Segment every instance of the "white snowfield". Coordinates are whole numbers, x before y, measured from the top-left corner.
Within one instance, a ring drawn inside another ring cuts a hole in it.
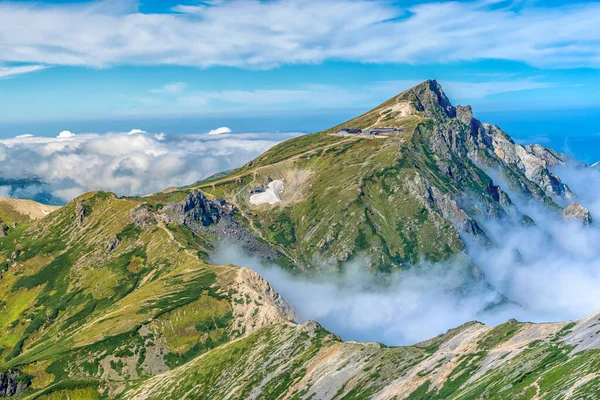
[[[250,202],[254,205],[267,204],[271,205],[282,202],[278,195],[283,192],[284,188],[283,184],[284,184],[283,180],[273,180],[268,184],[268,188],[263,192],[254,194],[250,196]]]

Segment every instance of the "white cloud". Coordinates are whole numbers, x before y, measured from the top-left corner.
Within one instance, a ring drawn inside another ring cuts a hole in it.
[[[218,135],[226,133],[231,133],[232,131],[230,128],[226,127],[219,127],[208,132],[208,135]]]
[[[75,134],[67,130],[63,130],[65,131],[61,131],[57,137],[59,139],[71,138],[75,136]]]
[[[148,133],[146,131],[139,129],[133,129],[128,132],[129,135],[140,134]]]
[[[36,197],[41,191],[66,202],[79,194],[93,190],[106,190],[122,195],[142,195],[159,191],[167,187],[188,185],[216,173],[237,167],[259,155],[275,144],[298,134],[240,134],[219,136],[202,134],[180,135],[149,134],[135,129],[136,135],[129,132],[98,134],[63,132],[56,138],[31,136],[0,140],[0,175],[5,179],[26,179],[37,178],[42,183],[26,190],[12,190],[11,197]]]
[[[398,3],[369,0],[277,0],[273,1],[243,0],[210,3],[200,6],[176,6],[176,14],[146,14],[138,12],[136,0],[106,1],[81,4],[37,5],[9,2],[0,3],[0,60],[50,65],[70,65],[103,66],[119,64],[153,65],[162,64],[206,67],[220,65],[256,68],[268,68],[283,64],[318,63],[327,60],[341,60],[374,63],[392,62],[407,63],[449,62],[465,60],[496,59],[519,61],[540,67],[600,67],[600,48],[596,45],[600,38],[600,4],[594,2],[545,7],[536,2],[508,2],[471,1],[434,2],[402,7]]]
[[[0,78],[4,78],[34,72],[42,70],[49,67],[42,65],[27,65],[25,66],[18,66],[0,67]],[[1,60],[1,55],[0,58]]]

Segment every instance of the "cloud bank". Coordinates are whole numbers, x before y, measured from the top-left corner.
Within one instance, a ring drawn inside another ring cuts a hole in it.
[[[511,194],[516,204],[536,221],[536,226],[527,228],[510,221],[479,221],[494,243],[493,247],[484,246],[478,242],[467,242],[468,255],[484,273],[483,281],[475,281],[465,269],[465,260],[460,258],[437,264],[422,263],[409,270],[390,275],[379,276],[368,273],[360,262],[346,265],[343,273],[331,274],[310,279],[291,275],[278,266],[264,265],[240,251],[235,245],[223,242],[213,258],[215,262],[242,265],[254,269],[267,279],[284,298],[294,305],[301,320],[316,320],[346,340],[377,341],[390,345],[406,345],[428,339],[469,321],[478,320],[491,325],[500,324],[512,317],[522,321],[544,322],[576,319],[600,310],[600,231],[600,224],[584,226],[577,221],[566,221],[557,213]],[[579,194],[578,201],[589,208],[596,216],[600,216],[600,170],[588,168],[563,168],[558,170],[563,181]]]
[[[404,6],[397,2],[366,0],[277,0],[273,1],[241,0],[206,2],[198,6],[178,5],[169,13],[141,13],[135,0],[106,1],[51,5],[8,2],[0,3],[0,61],[52,65],[103,66],[124,64],[147,65],[163,64],[208,67],[217,65],[251,68],[269,68],[285,64],[308,64],[336,60],[376,63],[421,63],[497,59],[523,62],[538,67],[599,67],[600,63],[600,32],[597,28],[600,22],[600,3],[586,2],[547,7],[536,1],[442,1]],[[178,87],[166,87],[158,90],[177,91]]]
[[[0,140],[0,195],[14,197],[41,199],[49,199],[55,202],[65,202],[82,193],[92,190],[106,190],[122,195],[142,195],[159,191],[168,187],[188,185],[216,173],[237,167],[261,154],[280,141],[297,135],[293,133],[285,134],[231,134],[224,131],[218,135],[177,135],[149,134],[140,129],[133,129],[129,132],[100,134],[78,134],[68,131],[61,131],[56,138],[37,137],[30,135],[23,135],[10,139]]]

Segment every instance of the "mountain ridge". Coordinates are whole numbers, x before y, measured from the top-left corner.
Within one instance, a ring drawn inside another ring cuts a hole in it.
[[[511,200],[519,195],[556,213],[584,220],[592,215],[577,207],[561,207],[575,196],[550,169],[570,161],[564,156],[540,145],[520,146],[498,128],[474,119],[470,106],[453,106],[437,81],[430,80],[404,92],[359,117],[330,129],[283,142],[232,173],[183,188],[137,198],[120,197],[108,192],[89,192],[38,220],[22,219],[0,239],[0,394],[34,399],[171,398],[365,399],[425,399],[584,398],[600,392],[600,312],[571,322],[535,324],[511,320],[493,328],[474,321],[412,346],[390,347],[374,342],[345,342],[313,321],[302,322],[273,286],[253,271],[231,265],[214,265],[210,257],[222,239],[235,241],[258,258],[307,276],[322,270],[343,271],[347,262],[366,257],[365,267],[384,276],[420,267],[421,259],[433,263],[457,257],[465,273],[476,283],[485,278],[468,254],[465,236],[493,246],[493,239],[479,222],[486,218],[535,229],[535,222]],[[398,128],[375,140],[367,134],[335,135],[341,127],[364,129],[390,127]],[[270,190],[272,203],[251,202],[252,196]],[[489,176],[496,170],[501,180]]]

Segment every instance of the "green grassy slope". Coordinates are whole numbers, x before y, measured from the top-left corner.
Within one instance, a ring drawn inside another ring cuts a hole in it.
[[[0,284],[0,370],[20,370],[23,378],[31,380],[29,394],[76,389],[86,392],[86,387],[104,395],[118,394],[133,382],[177,366],[212,348],[254,329],[250,323],[261,324],[259,317],[272,304],[255,296],[255,290],[245,284],[238,267],[208,265],[197,256],[204,255],[210,246],[211,235],[195,235],[182,225],[152,221],[135,222],[135,210],[156,210],[169,201],[181,201],[186,195],[179,193],[165,194],[143,199],[120,199],[109,193],[98,192],[84,195],[39,221],[20,225],[0,240],[0,259],[3,263]],[[285,320],[285,313],[272,309],[273,320]],[[254,321],[243,314],[251,311],[255,314]]]
[[[344,343],[314,323],[300,325],[280,324],[265,328],[244,339],[221,346],[179,368],[153,378],[124,394],[124,399],[199,398],[224,399],[244,399],[257,397],[263,399],[364,399],[370,398],[393,399],[537,399],[596,398],[600,393],[600,352],[596,347],[578,351],[571,342],[576,333],[595,341],[599,334],[588,319],[569,324],[533,324],[510,321],[493,329],[478,323],[467,324],[429,341],[415,346],[390,348],[376,343]],[[592,318],[598,324],[598,314]]]

